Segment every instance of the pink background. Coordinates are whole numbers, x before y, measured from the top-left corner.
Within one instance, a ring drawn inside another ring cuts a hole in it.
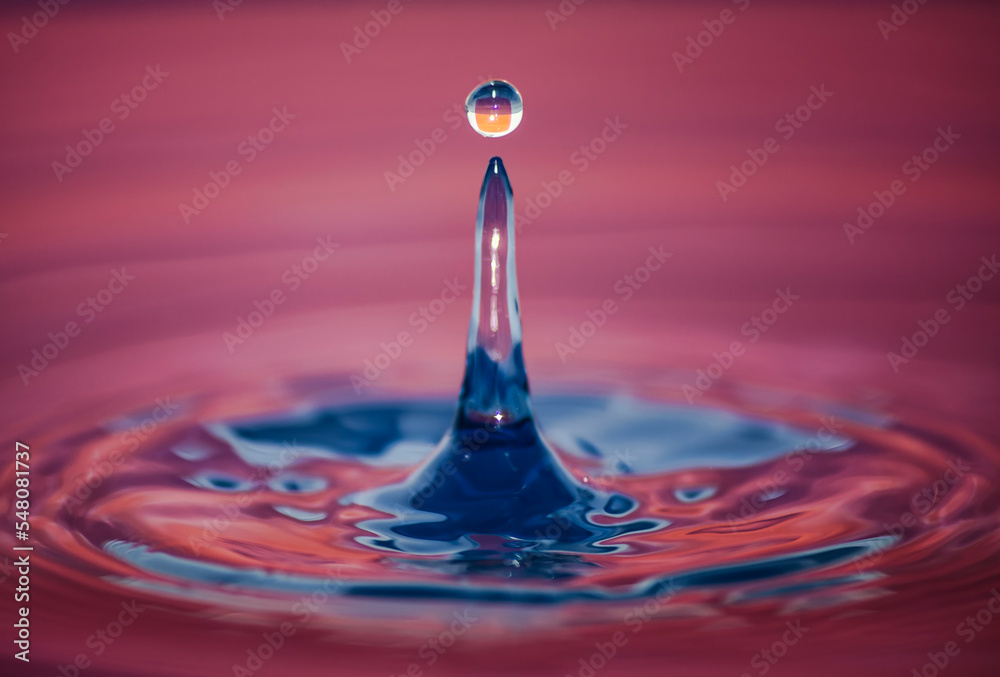
[[[446,278],[471,283],[473,225],[481,176],[491,155],[502,155],[513,185],[517,213],[564,169],[575,179],[519,236],[518,255],[526,359],[536,388],[556,383],[564,372],[621,363],[691,370],[705,367],[786,286],[803,298],[725,376],[812,391],[862,406],[891,400],[920,407],[997,442],[999,279],[991,282],[897,376],[885,356],[945,302],[945,295],[998,251],[998,9],[990,3],[928,3],[885,41],[876,22],[890,17],[889,3],[751,3],[745,12],[727,3],[586,2],[553,31],[544,13],[558,3],[408,3],[349,64],[339,47],[385,3],[244,2],[221,20],[208,0],[188,3],[68,3],[27,44],[0,57],[5,103],[0,126],[3,203],[0,285],[5,321],[0,333],[0,419],[6,440],[21,439],[72,412],[114,413],[94,403],[132,390],[163,394],[219,383],[255,386],[290,373],[358,373],[419,307],[439,296]],[[433,362],[436,388],[458,387],[471,290],[423,332],[378,385],[389,386]],[[487,140],[444,118],[481,79],[508,78],[524,95],[524,120],[510,137]],[[850,245],[841,226],[901,174],[902,163],[931,144],[943,125],[962,137],[869,231]],[[553,348],[660,244],[675,256],[564,366]],[[774,122],[804,103],[815,84],[835,94],[736,194],[723,203],[715,184],[774,132]],[[27,387],[16,371],[68,321],[81,321],[75,308],[123,267],[136,279]],[[341,246],[234,355],[221,338],[276,287],[325,235]],[[111,112],[112,103],[157,65],[170,74],[72,173],[57,181],[52,164]],[[190,224],[177,210],[227,162],[243,159],[236,147],[269,121],[276,106],[296,117]],[[681,74],[671,56],[729,6],[737,17]],[[410,177],[390,191],[384,175],[440,127],[446,138]],[[571,163],[570,154],[600,134],[608,116],[629,126],[584,172]],[[27,2],[5,8],[0,20],[5,35],[37,7]],[[812,655],[839,654],[837,632],[830,632]],[[75,647],[89,624],[65,641]]]

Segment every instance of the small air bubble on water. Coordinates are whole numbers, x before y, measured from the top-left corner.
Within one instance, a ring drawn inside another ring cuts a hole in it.
[[[704,487],[691,487],[679,488],[674,491],[675,498],[681,502],[686,503],[693,503],[705,500],[715,495],[718,487],[709,486]]]
[[[321,477],[313,477],[302,475],[284,475],[270,479],[268,483],[269,488],[277,492],[284,493],[314,493],[328,488],[328,481]]]
[[[188,478],[187,481],[192,485],[206,489],[212,489],[230,492],[236,492],[247,491],[253,487],[253,482],[230,475],[221,473],[212,472],[204,473]]]
[[[322,520],[328,518],[328,513],[321,511],[310,511],[288,506],[281,506],[275,505],[274,510],[279,513],[294,519],[305,522],[310,522]]]

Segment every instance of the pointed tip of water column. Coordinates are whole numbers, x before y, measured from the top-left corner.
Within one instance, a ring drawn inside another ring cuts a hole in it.
[[[484,195],[490,183],[497,183],[501,189],[500,194],[509,196],[512,192],[510,184],[502,159],[498,156],[494,156],[489,161],[483,183],[482,191]]]

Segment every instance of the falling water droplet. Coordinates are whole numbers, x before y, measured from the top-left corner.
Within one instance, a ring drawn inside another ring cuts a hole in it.
[[[523,107],[521,95],[513,85],[503,80],[490,80],[476,87],[468,96],[465,106],[469,121],[474,130],[483,136],[492,138],[505,136],[515,130],[521,122]]]

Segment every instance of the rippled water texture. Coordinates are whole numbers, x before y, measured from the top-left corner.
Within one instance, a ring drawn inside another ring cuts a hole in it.
[[[946,563],[973,576],[979,559],[995,556],[998,496],[990,450],[884,420],[860,420],[848,413],[779,421],[722,410],[663,404],[626,397],[543,397],[537,408],[547,433],[579,481],[597,490],[622,492],[638,504],[616,520],[642,524],[641,532],[607,537],[587,548],[560,547],[558,523],[526,547],[514,539],[468,536],[446,553],[424,551],[425,545],[413,539],[381,548],[370,532],[377,513],[351,502],[351,494],[397,481],[430,453],[454,413],[451,401],[395,401],[333,405],[270,421],[212,422],[194,426],[182,417],[161,429],[143,451],[121,456],[114,429],[130,424],[126,420],[62,441],[40,471],[59,467],[67,483],[55,486],[40,510],[47,520],[41,557],[141,590],[155,589],[193,600],[220,595],[238,608],[257,609],[258,599],[312,592],[329,573],[336,576],[337,594],[379,598],[437,598],[548,604],[557,601],[642,599],[669,585],[677,596],[696,596],[717,613],[748,603],[804,608],[847,604],[887,590],[883,572],[903,573],[907,561],[919,560],[928,572],[916,579],[936,578]],[[618,607],[593,609],[592,620],[617,613]],[[894,526],[909,511],[916,523]]]
[[[572,662],[574,650],[626,632],[639,668],[665,642],[760,641],[764,648],[781,637],[783,622],[804,623],[814,638],[827,625],[858,638],[860,631],[884,633],[891,617],[894,637],[930,634],[928,595],[935,616],[955,615],[988,590],[1000,542],[998,534],[997,450],[975,436],[927,419],[917,426],[888,412],[862,412],[800,396],[745,388],[719,398],[714,407],[689,405],[670,398],[675,388],[621,373],[633,392],[582,394],[579,388],[536,398],[535,409],[548,441],[576,480],[597,491],[620,492],[639,504],[625,515],[598,519],[603,524],[643,522],[638,532],[604,538],[595,548],[560,548],[557,531],[525,550],[487,537],[462,544],[453,553],[375,548],[372,525],[387,516],[353,502],[352,495],[402,480],[426,459],[454,416],[454,399],[400,394],[358,401],[345,377],[273,387],[269,396],[220,392],[170,400],[75,431],[66,419],[36,440],[47,449],[35,475],[48,478],[35,494],[35,579],[70,608],[138,599],[146,609],[132,632],[201,642],[189,636],[207,622],[219,641],[215,659],[246,659],[241,643],[290,621],[300,634],[294,645],[314,648],[279,654],[288,665],[309,663],[332,640],[360,650],[369,645],[407,647],[396,660],[414,660],[429,638],[448,633],[456,614],[474,619],[455,653],[468,661],[484,660],[506,642]],[[549,648],[530,649],[539,632],[554,642]]]

